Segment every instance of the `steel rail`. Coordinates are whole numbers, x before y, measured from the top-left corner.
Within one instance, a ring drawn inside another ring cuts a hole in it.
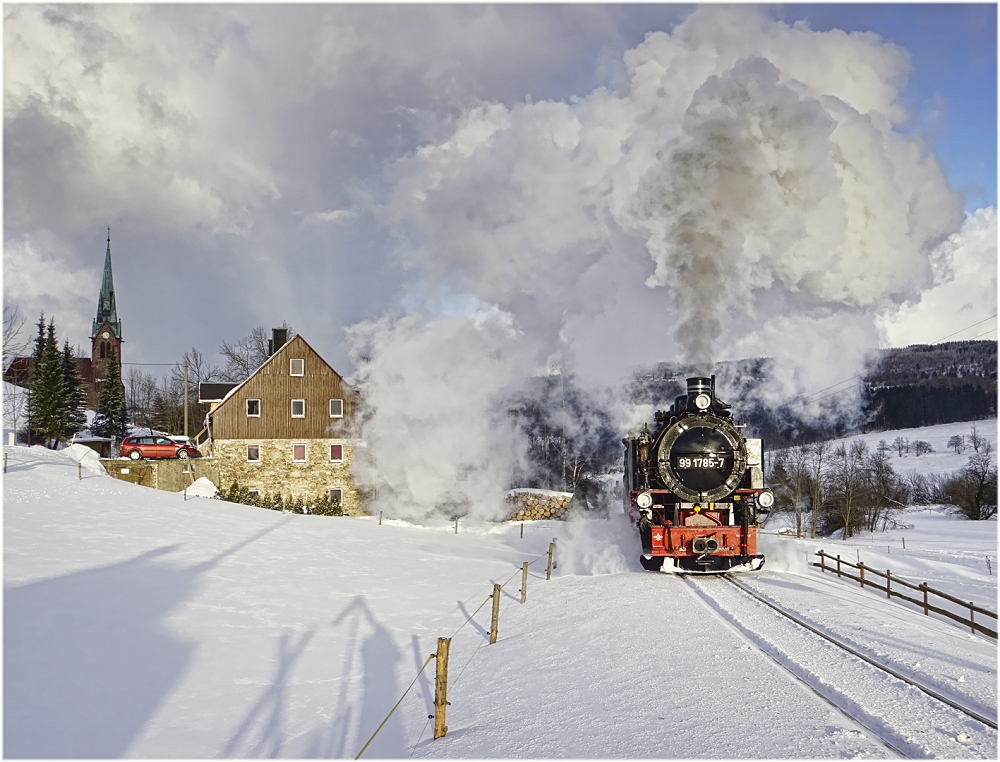
[[[712,610],[715,615],[736,632],[740,638],[749,643],[759,652],[780,668],[789,674],[796,681],[811,691],[820,699],[847,718],[861,727],[871,735],[872,739],[880,743],[891,751],[906,759],[914,758],[891,741],[885,738],[875,729],[862,719],[858,718],[842,707],[838,705],[835,701],[797,674],[788,666],[752,640],[724,617],[720,612],[707,604],[705,593],[693,584],[693,579],[704,575],[694,575],[680,574],[679,576],[686,582],[689,589],[694,595],[698,596],[702,603]],[[717,575],[724,577],[728,579],[728,575]]]
[[[827,633],[823,632],[787,610],[783,607],[768,600],[735,579],[730,575],[721,575],[729,582],[761,603],[825,640],[835,645],[856,657],[908,684],[920,690],[932,698],[939,701],[995,730],[999,729],[997,722],[949,698],[911,678],[885,665],[879,663],[875,660]]]

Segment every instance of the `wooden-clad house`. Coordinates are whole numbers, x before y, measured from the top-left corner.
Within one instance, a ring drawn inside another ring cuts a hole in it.
[[[284,344],[284,332],[275,330],[272,354],[248,379],[231,390],[208,414],[208,440],[211,453],[218,463],[220,484],[227,489],[234,483],[260,493],[312,499],[328,494],[339,499],[346,514],[360,515],[364,513],[361,497],[351,475],[351,461],[356,443],[358,397],[337,372],[299,335]]]

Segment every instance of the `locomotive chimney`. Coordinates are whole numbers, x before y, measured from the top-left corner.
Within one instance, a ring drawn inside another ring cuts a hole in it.
[[[712,379],[705,377],[693,377],[687,379],[687,404],[689,412],[707,412],[712,405],[714,398],[714,385]]]
[[[713,396],[714,391],[713,386],[712,379],[705,377],[693,377],[687,379],[687,397],[694,397],[701,393]]]

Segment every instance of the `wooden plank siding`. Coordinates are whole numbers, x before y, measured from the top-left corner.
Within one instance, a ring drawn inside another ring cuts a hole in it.
[[[300,336],[295,336],[279,349],[256,371],[211,412],[211,437],[216,440],[237,439],[345,439],[357,436],[354,420],[358,402],[357,394],[329,364]],[[329,399],[343,399],[343,418],[332,418],[329,414]],[[292,399],[305,399],[305,418],[293,418],[291,414]],[[293,359],[304,359],[304,376],[291,376],[289,361]],[[248,417],[246,404],[248,399],[260,399],[260,417]]]

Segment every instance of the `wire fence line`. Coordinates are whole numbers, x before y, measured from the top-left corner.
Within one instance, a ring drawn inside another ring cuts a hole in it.
[[[359,759],[364,753],[377,736],[431,661],[436,658],[436,654],[431,654],[424,663],[413,680],[379,726],[358,753],[355,759]],[[526,562],[504,582],[498,586],[500,590],[506,587],[517,575],[525,573],[525,564],[527,568],[546,557],[554,559],[555,541],[554,537],[549,550]],[[451,683],[451,687],[455,687],[461,679],[464,673],[483,645],[490,640],[489,636],[483,636],[455,679]],[[494,594],[490,594],[476,609],[454,632],[449,641],[455,638],[475,617],[484,606],[494,598]],[[429,724],[434,715],[429,715],[416,741],[410,751],[409,758],[412,758],[416,748],[421,742]],[[503,608],[504,613],[513,601],[513,599],[506,602]]]

